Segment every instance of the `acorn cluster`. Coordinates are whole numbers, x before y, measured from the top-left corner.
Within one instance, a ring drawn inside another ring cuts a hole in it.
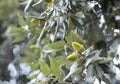
[[[79,57],[80,54],[78,53],[84,50],[84,46],[81,44],[77,42],[72,42],[72,47],[74,51],[73,53],[67,56],[67,59],[70,61],[76,61]]]

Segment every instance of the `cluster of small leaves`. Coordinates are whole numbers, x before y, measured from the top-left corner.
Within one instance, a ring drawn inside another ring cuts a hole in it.
[[[116,74],[115,73],[111,66],[117,67],[115,65],[111,65],[113,60],[110,56],[106,55],[106,50],[102,49],[96,49],[94,44],[98,41],[107,39],[106,38],[106,33],[112,35],[114,34],[113,30],[113,26],[108,26],[107,28],[107,22],[101,23],[101,18],[104,16],[109,16],[102,10],[101,6],[104,7],[103,4],[104,4],[103,0],[100,1],[96,0],[92,1],[86,0],[29,0],[25,1],[25,2],[21,0],[21,6],[25,6],[24,12],[17,12],[16,16],[18,21],[17,26],[13,25],[10,25],[10,34],[8,35],[9,39],[11,36],[13,40],[12,43],[15,44],[21,45],[23,46],[20,52],[23,52],[22,56],[24,56],[19,61],[28,63],[31,68],[31,72],[30,73],[27,77],[35,84],[43,84],[48,83],[52,84],[61,83],[66,84],[68,83],[93,84],[96,78],[100,81],[99,82],[103,81],[109,84],[112,82],[107,78],[112,77]],[[78,52],[80,56],[79,57],[76,61],[72,62],[66,59],[68,55],[76,51],[72,48],[72,42],[77,42],[83,45],[84,45],[85,49],[81,52]],[[41,80],[38,76],[42,73],[44,76],[45,80]],[[110,27],[111,31],[107,32]],[[113,13],[120,9],[116,9]],[[105,54],[102,52],[105,51]],[[22,16],[25,15],[24,17]],[[101,24],[102,26],[99,25]]]

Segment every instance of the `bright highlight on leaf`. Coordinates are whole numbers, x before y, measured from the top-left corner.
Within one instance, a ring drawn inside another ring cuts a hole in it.
[[[80,51],[85,47],[83,45],[77,42],[72,42],[72,46],[75,51]]]
[[[71,61],[76,61],[77,57],[77,54],[75,53],[71,54],[66,58]]]

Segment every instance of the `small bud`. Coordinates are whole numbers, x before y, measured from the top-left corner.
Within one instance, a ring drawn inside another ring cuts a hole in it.
[[[84,48],[83,45],[77,42],[72,42],[72,46],[75,51],[80,51]]]
[[[77,57],[78,57],[76,53],[75,53],[68,55],[67,58],[69,61],[76,61]]]

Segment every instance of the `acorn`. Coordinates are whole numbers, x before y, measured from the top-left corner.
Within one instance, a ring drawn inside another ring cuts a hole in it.
[[[52,2],[52,0],[43,0],[48,3]]]
[[[67,60],[72,61],[76,61],[76,60],[78,57],[76,53],[73,53],[67,56]]]
[[[81,44],[77,42],[72,42],[72,46],[75,51],[80,51],[85,48],[84,47],[82,44]]]

